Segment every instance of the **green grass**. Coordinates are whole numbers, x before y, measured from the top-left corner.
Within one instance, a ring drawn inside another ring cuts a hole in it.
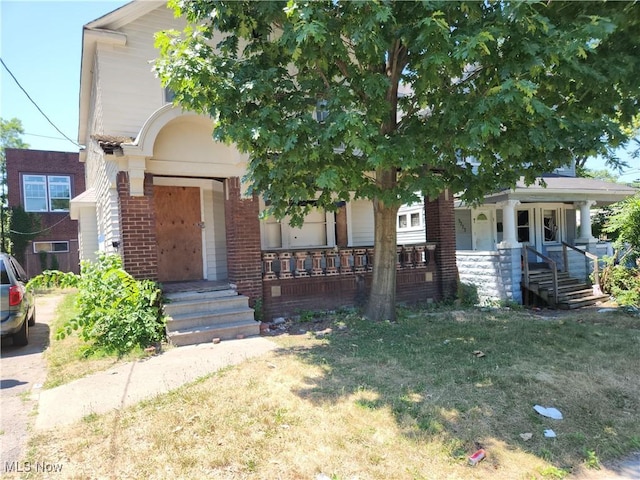
[[[601,314],[585,310],[542,319],[523,310],[496,309],[491,311],[434,309],[430,310],[402,310],[397,324],[366,322],[350,312],[291,326],[290,334],[274,337],[282,348],[262,358],[251,360],[129,409],[36,437],[32,443],[37,458],[68,457],[68,474],[79,477],[97,477],[104,471],[126,478],[313,478],[320,473],[337,478],[379,479],[384,478],[525,479],[562,478],[582,468],[592,468],[638,448],[640,425],[640,320],[621,314]],[[533,409],[534,404],[557,407],[565,417],[559,421],[539,416]],[[469,467],[466,458],[480,446],[487,451],[487,458],[475,467]],[[331,334],[299,333],[311,329],[324,330],[331,326]],[[556,439],[544,438],[543,430],[551,428],[558,434]],[[519,436],[525,432],[533,435],[527,442]],[[480,358],[472,353],[478,349],[486,355]]]
[[[45,358],[47,362],[47,378],[44,384],[44,388],[52,388],[67,383],[95,372],[107,369],[119,362],[142,357],[146,354],[142,350],[137,350],[122,358],[114,354],[108,354],[100,350],[94,351],[88,356],[87,344],[75,332],[61,340],[56,339],[56,333],[64,324],[66,320],[77,315],[75,304],[77,293],[73,291],[55,291],[48,294],[63,294],[62,299],[56,309],[53,322],[49,325],[50,329],[50,343],[45,353]]]

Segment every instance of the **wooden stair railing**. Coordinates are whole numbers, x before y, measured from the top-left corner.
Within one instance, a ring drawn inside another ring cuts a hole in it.
[[[568,248],[584,256],[585,258],[585,265],[587,265],[587,272],[589,269],[588,263],[591,259],[593,262],[593,268],[592,270],[594,291],[601,292],[600,286],[599,273],[598,256],[592,253],[582,250],[563,241],[562,244],[563,249],[563,253],[564,271],[569,272],[568,253]]]
[[[549,265],[552,274],[553,284],[552,286],[553,290],[553,308],[558,298],[558,271],[556,261],[536,250],[528,244],[523,243],[523,253],[522,257],[523,263],[523,273],[524,287],[529,291],[529,276],[528,253],[529,252],[540,258]]]

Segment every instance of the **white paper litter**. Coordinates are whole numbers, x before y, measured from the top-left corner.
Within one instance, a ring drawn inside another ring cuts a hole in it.
[[[534,405],[534,410],[541,415],[547,417],[558,420],[562,420],[563,416],[559,410],[553,407],[545,407],[538,405]]]
[[[556,438],[556,435],[554,431],[550,429],[546,429],[548,430],[544,430],[544,436],[548,438]]]

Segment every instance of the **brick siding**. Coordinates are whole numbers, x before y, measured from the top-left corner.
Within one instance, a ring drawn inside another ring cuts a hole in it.
[[[436,262],[439,267],[440,292],[443,299],[453,298],[457,295],[458,272],[456,262],[456,253],[455,230],[453,196],[448,192],[442,192],[436,200],[425,199],[427,242],[434,242],[438,245],[435,251]]]
[[[120,171],[117,176],[117,185],[119,200],[121,231],[121,242],[119,249],[123,255],[124,269],[135,278],[157,280],[157,271],[158,261],[153,192],[153,177],[149,174],[145,174],[144,185],[144,196],[130,196],[129,191],[129,173]]]
[[[315,278],[294,278],[290,279],[265,281],[263,285],[263,306],[264,320],[269,321],[280,316],[289,316],[297,314],[305,310],[334,310],[342,307],[361,306],[366,302],[371,285],[372,272],[361,274],[345,275]],[[397,302],[413,304],[430,302],[440,300],[437,269],[435,265],[429,265],[427,269],[413,270],[398,270],[397,275]]]
[[[247,198],[242,198],[240,178],[233,177],[226,180],[225,185],[225,217],[227,252],[228,276],[229,282],[235,285],[238,292],[250,298],[250,304],[254,305],[256,299],[262,297],[262,270],[259,213],[259,203],[257,197]]]
[[[24,206],[22,174],[52,175],[62,175],[70,177],[71,199],[85,191],[85,183],[84,164],[80,162],[78,153],[6,148],[5,152],[6,156],[7,180],[7,194],[9,207]],[[48,261],[50,265],[52,255],[56,257],[60,270],[79,273],[78,228],[78,222],[69,218],[69,212],[47,212],[37,214],[40,219],[42,233],[34,241],[60,241],[69,242],[69,252],[48,253]],[[25,265],[23,265],[29,276],[40,274],[42,270],[39,254],[34,253],[30,242],[25,253]]]

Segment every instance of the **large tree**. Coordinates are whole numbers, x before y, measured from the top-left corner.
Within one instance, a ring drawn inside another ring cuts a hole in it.
[[[373,282],[365,314],[372,319],[395,319],[396,217],[399,206],[416,200],[416,191],[432,199],[446,189],[461,193],[465,200],[476,201],[489,191],[514,185],[521,175],[531,182],[537,175],[568,163],[574,156],[605,154],[628,139],[621,128],[637,113],[640,64],[640,17],[636,4],[591,2],[431,2],[379,1],[271,2],[189,0],[169,2],[189,23],[184,32],[169,31],[157,35],[161,55],[155,68],[180,105],[210,115],[215,121],[214,138],[233,143],[251,156],[247,180],[268,202],[272,214],[299,222],[313,198],[318,207],[332,208],[339,199],[366,198],[373,202],[375,222],[375,248]]]
[[[9,252],[9,228],[8,219],[9,221],[7,198],[6,171],[6,163],[5,148],[20,148],[22,149],[30,147],[20,137],[25,134],[21,121],[16,118],[5,120],[0,117],[0,251],[5,252]]]

